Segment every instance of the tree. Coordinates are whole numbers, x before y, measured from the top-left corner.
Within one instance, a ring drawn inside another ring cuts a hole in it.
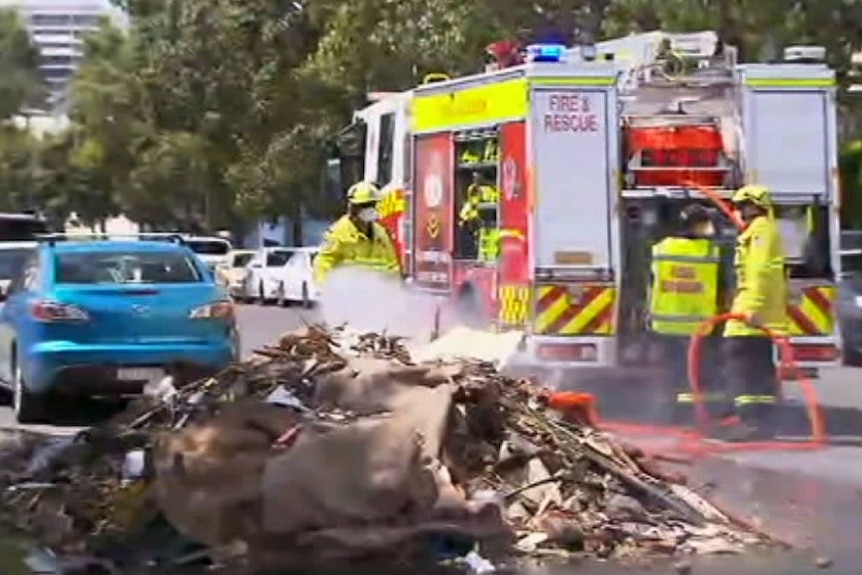
[[[4,80],[0,84],[0,119],[7,119],[18,113],[23,107],[38,105],[45,94],[43,85],[38,73],[39,54],[32,44],[28,33],[22,25],[15,11],[4,9],[0,11],[0,76]]]

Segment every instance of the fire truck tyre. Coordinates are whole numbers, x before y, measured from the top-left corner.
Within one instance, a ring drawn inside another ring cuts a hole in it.
[[[481,329],[485,327],[487,323],[482,303],[478,291],[470,284],[465,284],[460,290],[456,299],[455,305],[458,323],[474,329]]]

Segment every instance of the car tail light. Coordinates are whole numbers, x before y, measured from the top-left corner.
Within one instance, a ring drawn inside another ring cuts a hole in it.
[[[190,312],[189,317],[192,319],[226,319],[233,320],[235,316],[234,313],[234,308],[231,302],[227,301],[218,301],[195,308]]]
[[[564,344],[540,344],[537,348],[537,355],[540,360],[549,361],[597,361],[597,349],[594,344],[576,343],[566,343]]]
[[[80,322],[89,320],[90,318],[87,312],[77,306],[49,301],[39,301],[31,303],[30,308],[31,316],[37,321],[49,323],[56,322]]]

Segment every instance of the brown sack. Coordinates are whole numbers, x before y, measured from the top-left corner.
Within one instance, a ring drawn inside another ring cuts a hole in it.
[[[217,546],[252,537],[259,531],[260,521],[259,503],[260,493],[260,480],[266,461],[274,452],[271,446],[276,438],[299,421],[299,416],[293,411],[257,401],[244,401],[225,406],[221,413],[203,424],[190,426],[182,431],[165,433],[156,439],[153,456],[156,479],[152,488],[157,504],[168,520],[188,538],[209,546]]]

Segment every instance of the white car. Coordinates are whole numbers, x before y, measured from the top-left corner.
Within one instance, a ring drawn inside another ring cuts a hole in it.
[[[283,247],[266,247],[258,250],[246,266],[246,271],[243,290],[243,299],[254,300],[263,304],[273,303],[279,301],[280,295],[281,279],[280,274],[281,270],[296,253],[299,248]]]
[[[318,301],[320,292],[313,280],[313,263],[320,249],[314,248],[297,248],[294,254],[274,276],[280,280],[277,300],[280,305],[286,306],[292,303],[301,303],[303,307],[310,308]]]
[[[184,236],[182,241],[214,272],[219,267],[227,263],[228,256],[232,249],[231,242],[223,238],[215,236]]]
[[[5,294],[11,282],[21,271],[27,258],[38,246],[37,242],[0,241],[0,293]]]
[[[256,252],[252,250],[232,250],[228,256],[227,261],[216,268],[216,279],[218,283],[228,290],[229,295],[233,298],[240,301],[247,297],[244,291],[247,264],[250,263]]]

